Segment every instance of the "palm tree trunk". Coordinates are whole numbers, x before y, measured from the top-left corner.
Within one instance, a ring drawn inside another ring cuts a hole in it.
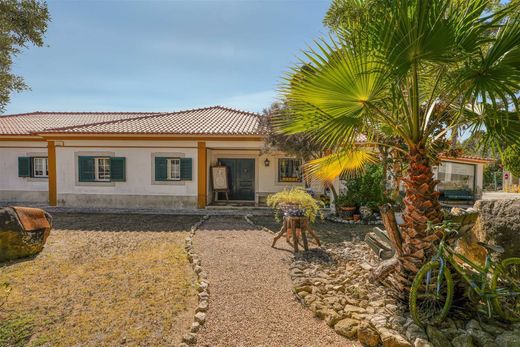
[[[410,281],[424,262],[426,257],[431,256],[431,250],[432,242],[437,239],[436,234],[428,235],[426,231],[428,221],[435,223],[440,223],[443,218],[441,207],[438,200],[439,192],[434,190],[439,181],[433,179],[433,174],[429,159],[423,146],[410,149],[409,160],[409,167],[407,171],[407,177],[402,179],[405,184],[405,196],[404,201],[405,209],[403,216],[405,223],[401,228],[402,240],[402,256],[400,257],[401,273],[403,280]]]

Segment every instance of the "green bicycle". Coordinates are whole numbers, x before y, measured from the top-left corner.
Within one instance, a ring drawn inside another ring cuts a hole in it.
[[[468,295],[472,302],[486,303],[488,316],[494,312],[504,319],[515,322],[520,321],[520,258],[508,258],[498,263],[492,260],[491,252],[500,253],[504,252],[504,248],[479,242],[480,246],[484,247],[488,253],[483,267],[471,261],[462,255],[455,252],[446,242],[447,236],[458,232],[454,229],[455,224],[447,222],[436,226],[430,225],[428,229],[442,236],[435,256],[418,271],[412,285],[409,298],[409,307],[412,318],[418,325],[435,324],[442,322],[446,317],[452,304],[454,292],[454,284],[450,268],[454,269],[469,284]]]

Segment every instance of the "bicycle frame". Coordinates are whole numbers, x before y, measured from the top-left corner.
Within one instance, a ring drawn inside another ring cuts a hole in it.
[[[483,267],[467,258],[461,254],[456,253],[450,246],[446,244],[444,236],[439,243],[437,254],[432,260],[439,260],[441,267],[446,264],[446,262],[450,263],[456,272],[459,273],[468,284],[474,292],[486,301],[488,314],[491,318],[492,313],[491,304],[491,299],[497,295],[497,293],[491,291],[487,277],[500,265],[492,260],[489,254],[486,255],[485,263]],[[465,264],[469,265],[475,271],[478,278],[478,283],[469,275],[467,270],[457,263],[456,258],[458,258]],[[440,281],[442,274],[442,267],[439,273],[439,286],[438,290],[440,290]]]

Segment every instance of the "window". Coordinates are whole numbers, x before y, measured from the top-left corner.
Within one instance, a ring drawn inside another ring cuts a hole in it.
[[[94,159],[95,167],[95,180],[98,181],[110,181],[111,176],[110,171],[110,158],[96,158]]]
[[[44,178],[48,177],[48,159],[44,157],[34,157],[33,160],[33,177],[38,178]]]
[[[167,179],[170,180],[180,180],[181,178],[181,164],[180,159],[176,158],[171,158],[173,159],[167,159]]]
[[[463,190],[474,191],[475,179],[475,165],[471,164],[466,164],[451,162],[442,162],[438,169],[437,178],[440,182],[438,186],[439,191],[452,190]]]
[[[278,170],[279,182],[302,182],[301,161],[297,159],[283,158],[279,160]]]

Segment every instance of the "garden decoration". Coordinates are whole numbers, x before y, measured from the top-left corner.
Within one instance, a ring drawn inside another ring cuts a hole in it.
[[[283,222],[282,227],[273,239],[272,248],[282,236],[286,235],[286,241],[293,246],[295,252],[299,252],[299,243],[305,250],[309,250],[309,241],[307,237],[307,233],[312,237],[318,246],[321,246],[319,239],[310,226],[311,222],[313,222],[319,214],[322,219],[323,217],[320,212],[320,208],[324,205],[322,202],[316,200],[309,194],[300,188],[296,188],[287,190],[271,195],[267,199],[267,204],[277,210],[275,216],[278,220],[283,213]]]
[[[499,315],[502,319],[514,322],[520,321],[520,258],[509,258],[499,262],[492,261],[491,253],[501,253],[505,250],[501,247],[479,242],[479,245],[488,250],[484,266],[478,265],[452,249],[447,243],[447,239],[453,236],[458,236],[454,223],[449,221],[439,225],[429,224],[428,231],[432,234],[437,234],[440,238],[437,252],[430,261],[421,267],[414,280],[410,291],[409,306],[412,318],[419,325],[434,324],[442,322],[446,317],[451,307],[454,293],[454,285],[450,268],[457,272],[460,276],[469,286],[467,294],[472,302],[485,304],[487,313],[490,318],[493,312]]]
[[[0,209],[0,262],[12,260],[34,255],[42,251],[52,226],[52,218],[48,213],[41,209],[21,207],[9,207]]]

